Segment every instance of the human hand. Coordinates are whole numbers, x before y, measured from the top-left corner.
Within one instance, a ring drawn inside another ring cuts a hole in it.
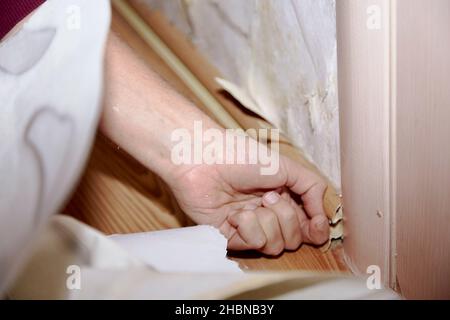
[[[323,196],[327,185],[320,177],[297,163],[280,155],[280,164],[278,172],[274,175],[260,175],[260,165],[200,165],[191,167],[178,175],[171,186],[182,209],[195,223],[212,225],[218,228],[228,238],[228,248],[232,250],[257,250],[268,255],[279,255],[284,249],[295,250],[303,243],[319,245],[327,241],[329,237],[329,224],[323,208]],[[298,205],[291,194],[297,194],[301,199],[302,205]]]

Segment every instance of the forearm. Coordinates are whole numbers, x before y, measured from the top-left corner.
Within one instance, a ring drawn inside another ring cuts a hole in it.
[[[171,135],[174,130],[184,127],[192,133],[195,121],[202,121],[204,128],[220,127],[186,99],[177,93],[146,65],[136,57],[132,50],[119,40],[116,35],[111,34],[108,40],[106,54],[106,71],[104,108],[100,126],[102,132],[139,161],[167,181],[171,179],[171,174],[180,169],[171,162],[171,150],[172,146]]]

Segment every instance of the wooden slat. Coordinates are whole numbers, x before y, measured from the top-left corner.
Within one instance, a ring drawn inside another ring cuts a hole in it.
[[[374,265],[381,267],[383,284],[390,285],[390,234],[391,220],[389,180],[389,150],[390,74],[390,35],[389,30],[390,0],[361,0],[359,1],[340,1],[336,3],[337,11],[338,74],[341,141],[341,168],[346,219],[346,231],[345,252],[354,271],[364,274],[369,266]],[[369,8],[380,12],[380,28],[367,28],[367,21],[371,17]]]
[[[255,252],[235,253],[230,255],[231,259],[237,261],[243,270],[261,270],[272,271],[279,270],[283,271],[300,270],[311,270],[333,272],[349,272],[347,267],[343,258],[343,248],[339,243],[333,250],[323,253],[320,249],[305,245],[295,252],[286,252],[280,257],[267,257]]]

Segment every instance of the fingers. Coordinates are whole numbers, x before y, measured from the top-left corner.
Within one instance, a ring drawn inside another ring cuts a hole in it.
[[[287,185],[289,189],[301,196],[306,213],[311,217],[318,215],[325,215],[323,207],[323,199],[327,184],[323,179],[316,174],[302,166],[288,159],[286,163],[286,168],[288,175],[288,180]]]
[[[285,246],[283,237],[281,229],[276,215],[271,209],[260,207],[255,210],[255,213],[264,232],[267,240],[265,246],[258,250],[265,254],[275,256],[281,254]]]
[[[322,239],[322,234],[326,234],[328,239],[329,229],[328,221],[323,206],[323,199],[327,186],[324,180],[317,175],[298,164],[287,159],[286,169],[288,174],[288,187],[294,192],[300,195],[303,203],[303,207],[306,213],[312,220],[308,222],[311,224],[310,228],[311,236],[315,239]]]
[[[284,240],[277,216],[270,208],[259,207],[252,211],[243,211],[233,215],[228,220],[230,224],[236,231],[229,239],[228,244],[228,248],[232,250],[257,250],[268,255],[278,255],[284,250],[285,246]]]
[[[266,245],[267,240],[266,235],[256,215],[253,211],[246,210],[237,213],[228,218],[228,221],[232,227],[236,229],[236,232],[229,239],[228,244],[228,248],[232,250],[258,250],[262,248]]]
[[[295,205],[295,209],[300,225],[301,230],[303,237],[303,241],[307,243],[316,245],[320,245],[328,241],[329,237],[329,223],[327,218],[321,215],[315,216],[310,220],[301,207],[296,204],[294,200],[290,199]]]
[[[329,237],[329,226],[328,219],[324,213],[317,212],[311,215],[306,213],[290,196],[288,192],[285,192],[281,195],[275,191],[265,193],[262,199],[262,203],[263,207],[250,207],[228,218],[228,222],[231,228],[229,237],[228,248],[234,250],[257,250],[268,255],[279,255],[284,249],[291,250],[295,250],[304,242],[317,245],[321,245],[327,241]],[[314,196],[314,192],[324,193],[325,188],[321,189],[313,186],[307,193],[303,195],[308,202],[309,196]]]
[[[284,248],[288,250],[295,250],[301,245],[302,241],[302,232],[300,226],[299,220],[294,206],[290,203],[288,199],[281,197],[279,193],[273,191],[266,193],[263,197],[263,203],[264,207],[271,209],[277,217],[281,230],[284,241]]]

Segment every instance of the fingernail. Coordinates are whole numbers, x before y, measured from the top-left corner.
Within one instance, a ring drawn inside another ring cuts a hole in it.
[[[317,222],[316,223],[316,227],[320,230],[325,229],[327,225],[329,225],[328,219],[324,217]]]
[[[276,192],[272,192],[274,191],[267,193],[264,195],[264,199],[271,205],[272,205],[276,204],[279,200],[280,199],[280,195]]]

